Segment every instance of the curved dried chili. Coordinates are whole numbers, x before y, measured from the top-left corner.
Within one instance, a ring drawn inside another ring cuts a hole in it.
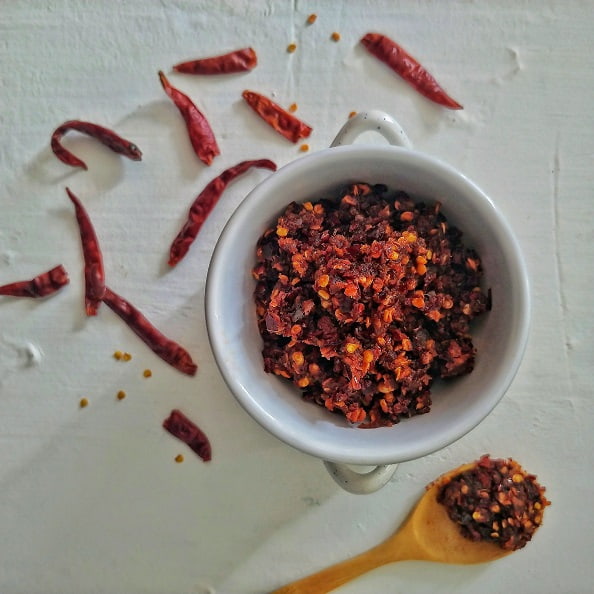
[[[100,304],[105,292],[105,279],[102,255],[97,236],[88,213],[78,198],[73,194],[69,188],[65,189],[75,208],[75,213],[80,232],[84,261],[85,291],[85,306],[87,316],[96,315]]]
[[[96,139],[113,151],[135,161],[140,161],[142,157],[142,153],[136,144],[121,137],[111,130],[93,123],[77,120],[70,120],[59,126],[53,133],[51,139],[51,147],[56,157],[66,164],[75,167],[80,167],[86,170],[88,165],[62,146],[61,141],[62,137],[70,130],[77,131]]]
[[[169,339],[158,330],[152,324],[138,309],[125,299],[106,287],[102,301],[126,323],[147,346],[164,361],[185,374],[193,376],[197,370],[197,366],[193,361],[189,353],[177,343]]]
[[[163,421],[163,426],[167,431],[187,445],[206,462],[210,461],[212,457],[211,445],[205,433],[179,410],[175,409],[171,411],[169,417]]]
[[[312,131],[311,127],[282,108],[267,97],[253,91],[245,90],[242,94],[243,98],[252,109],[267,123],[278,132],[293,143],[297,143],[301,139],[309,137]]]
[[[277,167],[275,163],[267,159],[244,161],[224,171],[210,182],[207,185],[197,197],[190,208],[187,221],[174,240],[170,249],[169,265],[174,266],[185,256],[203,224],[229,183],[240,175],[255,167],[268,169],[275,171]]]
[[[0,295],[16,297],[26,297],[39,298],[48,296],[56,292],[69,283],[69,279],[67,271],[61,264],[52,269],[37,276],[32,279],[23,281],[18,281],[0,286]]]
[[[395,42],[386,36],[376,33],[367,33],[361,40],[362,45],[375,57],[386,64],[421,94],[432,101],[450,109],[463,109],[462,105],[449,96],[430,73],[414,58]]]
[[[211,127],[206,118],[189,97],[171,85],[162,71],[159,71],[159,77],[163,88],[180,112],[186,124],[191,143],[195,152],[199,159],[207,165],[211,164],[214,158],[220,154],[220,150]]]
[[[237,73],[252,70],[257,64],[257,56],[253,48],[248,47],[221,55],[205,58],[193,60],[177,64],[172,68],[177,72],[189,74],[211,75]]]

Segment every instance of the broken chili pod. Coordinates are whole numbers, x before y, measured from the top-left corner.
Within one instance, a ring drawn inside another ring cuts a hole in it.
[[[62,146],[61,141],[62,137],[70,130],[74,130],[94,138],[113,151],[126,157],[132,160],[139,161],[142,159],[142,153],[136,144],[120,136],[110,129],[88,122],[77,120],[70,120],[59,126],[53,133],[51,139],[51,147],[56,157],[66,164],[75,167],[80,167],[86,170],[88,165]]]
[[[65,189],[75,208],[75,213],[80,233],[84,262],[85,292],[85,307],[87,316],[91,316],[96,315],[105,291],[105,279],[102,254],[96,233],[88,213],[78,198],[73,194],[69,188]]]
[[[268,124],[279,133],[292,142],[296,143],[301,139],[309,137],[312,131],[311,127],[285,110],[280,106],[267,97],[253,91],[245,90],[242,94],[243,98],[250,107]]]
[[[188,219],[172,243],[170,250],[169,265],[174,266],[185,256],[196,237],[206,219],[230,182],[250,169],[256,167],[276,171],[277,167],[275,163],[266,159],[244,161],[224,171],[210,182],[206,186],[194,201],[189,211]]]
[[[159,78],[165,92],[177,107],[185,122],[191,143],[194,150],[199,159],[207,165],[211,164],[214,158],[220,154],[220,150],[210,124],[206,118],[189,97],[171,85],[164,73],[159,70]]]
[[[122,297],[106,287],[103,298],[103,302],[126,323],[149,348],[164,361],[181,372],[191,376],[195,375],[197,368],[190,355],[184,348],[164,335],[133,305]]]
[[[211,445],[207,436],[202,430],[179,410],[173,409],[168,418],[163,421],[163,427],[171,434],[187,445],[206,462],[210,461],[212,457]]]
[[[173,68],[174,71],[181,73],[201,75],[212,75],[236,73],[252,70],[257,64],[257,55],[253,48],[248,47],[221,55],[193,60],[177,64]]]
[[[42,298],[50,295],[56,292],[69,283],[69,277],[67,271],[62,265],[58,265],[50,270],[42,273],[32,279],[23,281],[18,281],[0,286],[0,295],[16,297],[21,297]]]
[[[463,109],[462,105],[449,96],[432,75],[414,58],[398,44],[386,36],[378,33],[367,33],[361,40],[362,45],[375,57],[383,62],[399,75],[422,95],[432,101],[450,109]]]

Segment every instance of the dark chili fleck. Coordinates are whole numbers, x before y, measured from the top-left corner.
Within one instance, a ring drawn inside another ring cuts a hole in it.
[[[398,44],[386,36],[376,33],[368,33],[361,39],[361,43],[371,54],[387,65],[426,98],[450,109],[463,109],[463,106],[449,96],[430,73]]]
[[[173,409],[168,418],[164,420],[163,426],[167,431],[187,445],[206,462],[210,461],[212,457],[211,446],[208,438],[200,428],[196,425],[179,410]]]
[[[0,286],[0,295],[16,297],[25,297],[40,298],[48,296],[56,292],[69,283],[69,279],[67,271],[61,264],[52,269],[37,276],[31,280],[19,281],[14,282]]]
[[[75,167],[80,167],[86,170],[88,166],[73,154],[62,146],[61,141],[62,137],[70,130],[76,131],[92,137],[96,139],[113,151],[135,161],[140,161],[142,157],[142,153],[136,144],[119,136],[113,131],[107,128],[88,122],[77,120],[70,120],[59,126],[53,133],[51,139],[51,147],[56,157],[66,164]]]
[[[257,55],[253,48],[248,47],[222,55],[193,60],[177,64],[172,68],[177,72],[189,74],[213,75],[222,74],[237,73],[252,70],[257,64]]]
[[[545,489],[537,483],[535,476],[524,471],[518,463],[511,459],[493,459],[488,455],[483,455],[475,465],[460,474],[448,479],[438,492],[438,502],[445,506],[449,516],[460,528],[461,533],[472,541],[489,541],[506,550],[516,550],[525,546],[531,539],[537,529],[542,523],[544,508],[551,504],[544,495]]]
[[[266,159],[244,161],[224,171],[210,182],[206,186],[193,202],[188,215],[188,219],[172,243],[170,250],[169,265],[174,266],[185,256],[196,237],[206,219],[230,182],[253,167],[276,170],[276,164]]]

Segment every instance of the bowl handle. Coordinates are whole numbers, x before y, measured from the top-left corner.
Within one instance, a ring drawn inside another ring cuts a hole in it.
[[[365,473],[360,473],[354,470],[346,464],[342,464],[324,461],[325,466],[330,475],[340,487],[353,494],[367,494],[372,493],[380,489],[390,480],[397,468],[398,464],[380,465]]]
[[[403,130],[396,120],[386,113],[378,110],[370,110],[372,111],[361,112],[351,118],[346,122],[338,133],[331,145],[333,147],[350,144],[354,142],[358,136],[365,132],[372,131],[376,132],[383,136],[390,144],[410,149],[412,144]]]

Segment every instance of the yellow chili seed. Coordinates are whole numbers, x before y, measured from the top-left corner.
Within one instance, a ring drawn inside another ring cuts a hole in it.
[[[308,144],[305,143],[301,145],[299,149],[301,152],[305,152],[309,151],[309,147],[310,148]]]
[[[295,364],[300,365],[304,364],[304,358],[303,353],[299,352],[301,351],[297,351],[292,354],[292,358]]]
[[[313,211],[314,209],[313,204],[310,202],[305,202],[303,205],[304,209],[308,211]]]
[[[280,226],[277,226],[277,228],[276,232],[279,237],[285,237],[287,236],[289,231],[288,228]]]
[[[128,360],[129,362],[132,358],[131,354],[126,352],[122,355],[122,359],[127,362]]]
[[[287,51],[288,53],[292,53],[296,51],[297,47],[298,46],[294,43],[292,43],[287,46]]]
[[[322,299],[327,300],[330,298],[330,295],[326,290],[322,289],[318,291],[318,294]]]
[[[184,456],[182,454],[178,454],[174,459],[176,463],[182,463],[184,460]]]
[[[363,354],[363,359],[365,363],[370,363],[373,361],[374,357],[373,351],[369,350],[365,350]]]
[[[357,112],[355,111],[351,111],[348,116],[349,120],[350,119],[356,116],[357,114]]]
[[[355,353],[359,348],[360,348],[358,344],[354,343],[347,343],[346,347],[345,347],[347,352],[351,354]]]
[[[339,33],[337,32],[333,32],[331,36],[331,39],[336,42],[340,41],[341,37]]]
[[[292,103],[289,107],[289,111],[292,112],[293,112],[297,111],[298,107],[297,103]]]
[[[523,482],[524,478],[522,474],[518,473],[517,473],[512,476],[512,481],[515,483],[519,483]]]
[[[81,398],[79,404],[80,408],[84,408],[88,406],[89,402],[87,398]]]
[[[148,378],[152,376],[152,371],[149,369],[145,369],[143,373],[143,376],[146,378]]]
[[[113,353],[113,357],[117,360],[121,360],[123,355],[124,354],[120,351],[118,350]]]
[[[123,400],[126,396],[126,395],[125,391],[121,390],[119,392],[118,390],[117,396],[116,394],[118,400]]]
[[[322,274],[318,279],[318,285],[323,288],[324,288],[328,285],[330,278],[329,280],[329,275],[325,274]]]
[[[314,23],[317,19],[317,15],[314,13],[313,13],[309,15],[306,22],[310,25]]]
[[[297,385],[302,388],[306,387],[308,386],[310,382],[308,378],[306,377],[302,377],[304,378],[300,378],[297,382]]]

